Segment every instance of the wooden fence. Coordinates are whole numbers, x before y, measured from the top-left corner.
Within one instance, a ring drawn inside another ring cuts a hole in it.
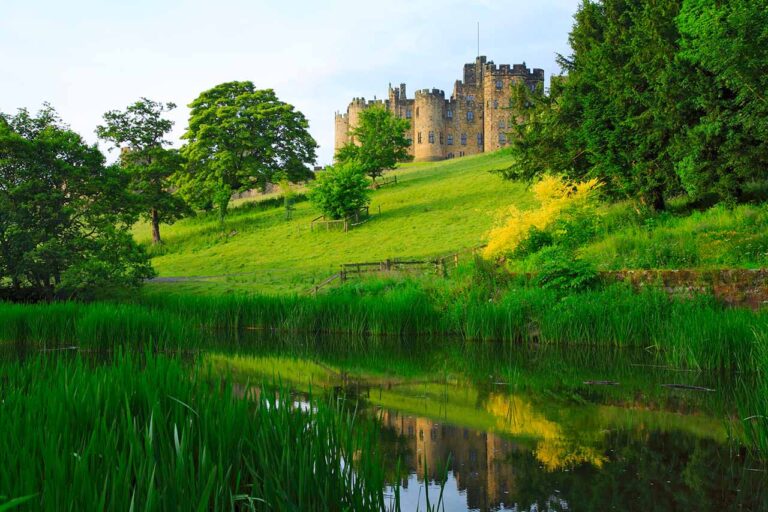
[[[310,231],[315,231],[315,229],[322,229],[322,226],[325,226],[327,232],[333,228],[342,230],[347,233],[351,228],[367,222],[370,218],[369,207],[365,206],[354,213],[354,214],[343,219],[326,219],[325,215],[320,216],[312,219],[310,226]]]
[[[397,177],[395,174],[394,176],[383,178],[379,182],[374,181],[370,186],[370,188],[375,190],[383,187],[391,185],[396,185],[398,182]]]
[[[374,262],[358,262],[341,264],[339,272],[327,278],[310,289],[308,293],[317,295],[318,291],[336,281],[343,282],[350,278],[366,274],[386,272],[400,272],[433,269],[436,274],[446,278],[449,268],[457,268],[462,255],[471,254],[473,255],[486,246],[482,245],[446,255],[421,260],[411,259],[401,259],[397,258]]]

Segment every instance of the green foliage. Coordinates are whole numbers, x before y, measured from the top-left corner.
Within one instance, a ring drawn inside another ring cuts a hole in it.
[[[553,236],[549,231],[539,229],[533,226],[529,230],[527,235],[520,243],[512,255],[516,258],[521,258],[535,253],[546,247],[553,245],[555,240]]]
[[[369,187],[369,183],[361,169],[354,163],[346,163],[329,167],[317,174],[316,179],[311,183],[308,197],[313,204],[327,216],[333,219],[339,219],[347,217],[369,204],[371,192]]]
[[[351,141],[337,151],[335,158],[338,163],[353,163],[374,180],[382,174],[384,170],[393,169],[398,162],[404,162],[412,159],[408,152],[410,144],[406,134],[410,127],[410,122],[405,119],[400,119],[388,110],[382,107],[375,106],[364,110],[359,114],[358,125],[349,133]]]
[[[538,253],[542,263],[534,279],[535,284],[541,287],[561,291],[577,292],[593,288],[598,282],[598,275],[595,268],[590,263],[576,257],[572,252],[556,247],[550,247]]]
[[[563,173],[574,181],[596,176],[605,184],[605,193],[614,198],[636,198],[652,209],[663,210],[668,199],[683,191],[696,200],[712,195],[728,202],[746,201],[745,187],[752,181],[765,182],[767,165],[768,104],[763,93],[768,87],[764,70],[768,62],[768,15],[761,0],[722,2],[711,0],[636,2],[628,0],[586,1],[579,7],[569,41],[574,54],[559,59],[567,77],[554,77],[549,94],[519,86],[515,91],[512,104],[520,113],[510,141],[513,164],[502,172],[506,177],[530,179],[552,172]]]
[[[16,116],[0,115],[0,286],[4,295],[18,299],[86,295],[105,286],[137,286],[146,278],[154,275],[145,253],[132,239],[129,230],[137,215],[137,203],[134,195],[128,192],[128,176],[117,166],[105,166],[103,156],[96,147],[85,144],[80,136],[61,123],[55,111],[47,105],[35,118],[23,109]]]
[[[764,94],[768,87],[768,79],[764,71],[768,63],[768,13],[762,0],[737,0],[725,2],[710,0],[685,0],[677,20],[681,35],[681,49],[678,57],[685,73],[683,83],[687,100],[679,105],[690,121],[676,144],[677,171],[683,185],[692,197],[702,197],[711,192],[730,202],[745,201],[745,186],[754,181],[765,183],[768,178],[768,97]]]
[[[315,162],[316,143],[309,133],[307,119],[292,106],[279,100],[272,89],[257,90],[251,82],[227,82],[204,92],[189,105],[191,110],[188,130],[182,137],[187,140],[180,153],[189,161],[186,170],[179,177],[178,183],[184,195],[199,208],[211,203],[218,208],[223,221],[232,193],[264,187],[273,180],[274,174],[281,171],[292,181],[302,181],[311,175],[306,165]]]
[[[310,408],[294,407],[288,390],[255,389],[246,385],[239,389],[214,379],[208,368],[198,366],[190,370],[178,360],[148,355],[142,359],[135,356],[115,356],[113,364],[97,365],[79,358],[36,358],[25,362],[1,363],[0,449],[3,454],[0,483],[5,496],[33,496],[28,503],[36,510],[229,510],[328,510],[329,503],[344,510],[384,510],[384,476],[373,430],[336,404],[310,398]]]
[[[174,109],[176,105],[172,103],[162,104],[143,97],[123,111],[109,111],[103,115],[105,124],[97,127],[96,132],[99,138],[110,142],[121,151],[121,164],[131,178],[130,187],[136,194],[144,209],[144,216],[151,222],[153,243],[161,243],[159,223],[171,224],[190,212],[185,203],[177,194],[171,192],[172,186],[170,179],[183,168],[184,160],[177,150],[164,148],[170,142],[164,139],[173,126],[173,122],[162,117],[164,113]]]

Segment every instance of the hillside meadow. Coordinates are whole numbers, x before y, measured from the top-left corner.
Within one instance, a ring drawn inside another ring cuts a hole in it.
[[[252,202],[240,201],[227,218],[223,232],[216,214],[203,214],[163,228],[164,246],[150,249],[155,256],[151,261],[161,277],[228,276],[200,281],[151,283],[149,291],[181,291],[195,293],[237,291],[269,293],[301,292],[338,270],[340,263],[378,261],[390,258],[425,258],[479,245],[494,221],[498,206],[512,202],[524,209],[533,201],[524,184],[506,181],[491,172],[509,164],[509,157],[501,154],[489,154],[479,156],[428,164],[408,164],[386,175],[398,177],[398,184],[373,191],[370,210],[374,214],[369,222],[346,233],[339,231],[310,231],[311,220],[320,214],[309,202],[297,202],[292,220],[286,220],[283,207],[263,210],[253,207]],[[142,224],[133,228],[137,240],[148,245],[150,240],[149,226]]]

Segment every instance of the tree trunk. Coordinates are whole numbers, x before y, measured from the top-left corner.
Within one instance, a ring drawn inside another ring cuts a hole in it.
[[[152,236],[153,244],[158,244],[163,243],[160,236],[159,219],[159,214],[158,209],[152,208],[150,212],[151,216]]]

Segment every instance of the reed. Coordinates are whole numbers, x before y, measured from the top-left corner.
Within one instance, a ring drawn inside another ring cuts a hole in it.
[[[214,296],[149,296],[134,304],[115,303],[28,305],[0,304],[0,341],[55,346],[63,344],[110,349],[127,345],[150,346],[158,349],[195,348],[220,338],[235,343],[244,331],[251,329],[317,333],[342,333],[362,335],[411,337],[411,343],[429,343],[430,337],[458,335],[468,340],[485,340],[553,345],[592,345],[641,348],[655,352],[660,362],[674,366],[730,372],[754,372],[764,368],[768,327],[768,312],[726,308],[708,297],[670,298],[661,290],[645,289],[638,292],[622,284],[564,296],[549,290],[522,286],[491,294],[471,292],[445,296],[445,291],[425,288],[418,283],[406,281],[382,286],[372,283],[368,288],[344,287],[319,297],[252,295]]]
[[[294,407],[287,391],[273,392],[247,387],[239,389],[210,380],[205,368],[198,366],[191,371],[172,358],[121,355],[109,366],[96,366],[81,359],[45,358],[3,364],[0,385],[0,451],[0,487],[5,497],[33,497],[26,505],[35,510],[385,510],[383,490],[385,485],[374,429],[356,419],[354,412],[316,400],[313,407]]]

